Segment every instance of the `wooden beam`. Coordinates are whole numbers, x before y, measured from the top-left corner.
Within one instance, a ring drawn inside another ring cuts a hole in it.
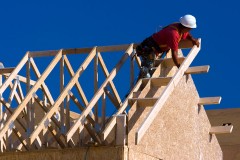
[[[16,94],[16,90],[18,82],[16,79],[15,81],[12,88],[11,87],[11,91],[9,95],[8,102],[10,105],[12,101],[15,94]]]
[[[10,73],[16,68],[12,67],[14,68],[0,68],[0,75],[2,74],[9,73]]]
[[[129,94],[125,101],[123,103],[121,107],[120,107],[115,115],[118,115],[123,113],[126,109],[128,105],[128,100],[131,96],[132,98],[133,92],[136,92],[140,87],[142,83],[142,80],[139,80],[133,89]],[[107,123],[106,127],[102,133],[101,135],[103,140],[105,140],[115,125],[116,123],[116,116],[113,116],[109,122],[110,123]]]
[[[152,86],[157,87],[165,86],[171,81],[172,77],[159,77],[155,78],[144,78],[142,79],[143,83],[144,84],[145,84],[150,80]]]
[[[75,85],[80,96],[85,106],[89,105],[88,104],[88,101],[85,95],[79,82],[77,81]],[[71,77],[73,77],[75,73],[74,72],[72,67],[66,55],[64,55],[64,60],[68,71]]]
[[[121,115],[117,115],[116,118],[116,125],[117,123],[116,132],[116,145],[119,146],[124,146],[126,142],[126,115],[124,114],[119,114]]]
[[[51,56],[56,56],[58,54],[59,50],[51,50],[47,51],[33,51],[29,52],[29,58],[31,58],[32,56],[32,58],[36,57]]]
[[[209,132],[211,134],[220,134],[231,133],[233,129],[233,125],[228,125],[224,126],[212,126]]]
[[[27,83],[27,81],[26,77],[22,77],[24,76],[17,75],[17,76],[12,79],[18,79],[20,82]],[[30,81],[31,86],[33,86],[36,82],[37,81],[31,80]],[[10,74],[9,73],[5,73],[7,74],[4,74],[4,77],[7,79],[8,78]]]
[[[98,67],[99,63],[98,56],[100,54],[98,51],[94,58],[94,77],[93,75],[94,79],[94,95],[98,90]],[[97,129],[98,123],[98,104],[97,102],[94,106],[95,123],[94,125],[95,129]]]
[[[44,93],[48,100],[51,105],[53,105],[54,101],[48,88],[45,83],[44,81],[41,85],[42,88]],[[35,74],[38,79],[41,77],[41,73],[39,72],[38,68],[35,63],[33,59],[34,58],[30,58],[30,63],[33,70]]]
[[[78,99],[74,96],[72,92],[69,93],[70,97],[80,110],[80,111],[84,111],[85,108],[79,103]],[[87,115],[87,118],[89,122],[93,125],[95,124],[95,122],[93,118],[89,115]]]
[[[109,52],[125,50],[128,48],[129,44],[127,45],[121,45],[109,46],[105,46],[97,47],[97,52]],[[91,48],[79,48],[65,49],[61,50],[63,51],[63,55],[72,54],[78,54],[87,53],[91,52],[91,51],[93,47],[89,47]],[[50,50],[48,51],[31,51],[29,55],[29,57],[36,57],[51,56],[55,56],[58,52],[58,50]]]
[[[115,97],[115,96],[112,95],[110,91],[106,88],[104,88],[104,92],[108,97],[113,104],[117,109],[121,106],[120,105]]]
[[[38,126],[30,136],[30,143],[32,144],[38,135],[44,127],[44,125],[45,121],[52,117],[55,112],[57,111],[59,106],[62,102],[64,98],[68,95],[68,91],[72,88],[78,79],[79,77],[83,72],[89,64],[94,57],[96,53],[96,47],[94,47],[89,55],[85,60],[81,66],[79,68],[75,74],[64,89],[48,112],[41,121]],[[69,141],[71,138],[67,140]]]
[[[181,79],[184,74],[184,73],[188,68],[198,53],[201,45],[198,47],[195,45],[190,51],[188,55],[183,62],[178,70],[175,74],[172,79],[164,90],[159,98],[156,103],[150,111],[145,119],[141,125],[136,133],[136,144],[139,144],[140,141],[151,124],[167,100],[169,96],[173,91],[175,87]],[[199,39],[200,45],[201,43],[201,39]]]
[[[22,68],[28,60],[28,56],[29,54],[28,51],[22,59],[17,66],[11,73],[4,83],[2,85],[0,88],[0,94],[3,93],[10,83],[11,81],[12,83],[12,80],[16,77],[18,73]]]
[[[206,98],[201,98],[199,99],[199,103],[197,104],[202,105],[209,105],[216,104],[220,104],[221,100],[221,97],[208,97]]]
[[[159,98],[130,98],[128,99],[129,101],[129,105],[133,105],[137,100],[137,105],[142,107],[153,106],[156,102],[158,99]]]
[[[122,102],[121,103],[121,99],[113,82],[111,80],[109,83],[114,95],[116,98],[117,102],[119,105],[120,106]],[[108,69],[107,68],[102,57],[100,53],[99,52],[98,60],[99,58],[100,65],[102,68],[106,77],[110,76],[109,75]]]
[[[12,109],[9,103],[5,101],[3,97],[1,97],[0,100],[1,104],[3,104],[8,111],[9,114],[12,115],[14,110]],[[26,126],[26,124],[22,121],[24,120],[18,117],[16,119],[17,121],[23,129],[25,131],[27,131]]]
[[[197,74],[204,73],[208,73],[210,66],[208,65],[204,66],[189,67],[185,72],[185,74]]]
[[[112,81],[123,64],[127,59],[132,52],[133,50],[133,44],[131,44],[124,55],[123,55],[118,64],[114,68],[108,77],[105,81],[101,86],[90,102],[88,106],[86,108],[82,113],[80,116],[73,125],[69,131],[66,135],[67,137],[67,141],[71,140],[70,139],[79,127],[85,120],[86,115],[92,110],[93,105],[95,105],[95,104],[102,95],[104,91],[104,89],[109,82]],[[80,128],[82,128],[81,126]]]
[[[165,58],[163,59],[158,59],[154,61],[154,66],[158,66],[160,64],[166,67],[170,67],[175,66],[175,64],[172,58]],[[181,63],[186,59],[184,57],[180,57],[178,58],[179,62],[180,63]]]
[[[32,97],[33,93],[35,93],[39,87],[47,77],[57,63],[60,59],[62,55],[62,51],[59,51],[59,52],[52,61],[42,75],[28,93],[24,100],[22,102],[17,108],[12,115],[5,124],[5,125],[0,132],[0,140],[4,136],[8,129],[10,124],[17,118],[22,111],[24,107],[26,107],[27,104]],[[26,54],[26,57],[19,63],[22,65],[20,65],[14,70],[10,76],[5,82],[7,81],[7,83],[3,83],[6,85],[0,88],[0,93],[5,90],[5,88],[11,81],[8,80],[12,80],[16,75],[23,65],[23,63],[25,64],[28,57],[28,54]]]

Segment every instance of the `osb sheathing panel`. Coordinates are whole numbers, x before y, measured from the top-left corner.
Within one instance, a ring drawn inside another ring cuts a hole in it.
[[[221,125],[224,123],[232,123],[233,125],[233,129],[231,134],[225,134],[217,135],[218,140],[221,146],[222,145],[240,145],[240,109],[236,109],[238,108],[234,109],[226,109],[212,110],[208,110],[206,111],[209,118],[210,122],[213,126],[220,125]]]
[[[223,160],[240,160],[240,145],[221,145],[221,147],[223,151]]]
[[[86,160],[127,160],[127,148],[125,147],[89,147],[87,148],[69,149],[57,150],[53,150],[35,151],[8,153],[6,153],[0,154],[0,160]]]
[[[233,109],[224,109],[212,110],[208,110],[206,111],[209,118],[210,122],[213,126],[216,125],[221,125],[224,123],[232,123],[233,125],[233,129],[231,134],[221,134],[217,135],[217,138],[219,142],[222,149],[223,153],[224,160],[239,160],[240,158],[240,115],[240,110],[239,108],[235,108]]]
[[[209,131],[211,126],[204,109],[202,106],[198,106],[199,96],[197,92],[191,76],[184,76],[174,90],[149,128],[138,145],[135,145],[135,133],[145,118],[151,108],[149,107],[139,107],[141,108],[132,107],[129,112],[129,134],[128,138],[129,152],[129,160],[141,160],[156,159],[184,159],[197,160],[201,159],[218,160],[222,158],[222,152],[218,142],[215,136],[210,136]]]

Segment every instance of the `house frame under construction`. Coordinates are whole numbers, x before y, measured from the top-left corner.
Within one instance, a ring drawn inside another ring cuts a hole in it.
[[[216,120],[213,113],[206,114],[204,105],[219,104],[222,97],[200,97],[190,74],[208,73],[210,66],[203,66],[189,67],[202,47],[193,46],[190,41],[181,41],[179,45],[179,58],[181,65],[179,69],[175,66],[170,53],[166,54],[165,58],[157,58],[154,62],[155,67],[151,78],[139,79],[136,83],[136,66],[140,69],[141,63],[139,57],[135,56],[135,44],[112,46],[55,50],[51,51],[27,52],[16,67],[12,68],[0,66],[0,128],[0,159],[67,159],[91,159],[120,160],[190,159],[229,159],[224,156],[225,149],[221,148],[217,134],[223,134],[229,136],[233,129],[233,125],[230,118],[224,122],[218,121],[214,126],[210,123]],[[92,85],[93,91],[90,97],[85,86],[88,81],[81,82],[81,76],[87,71],[93,75],[88,77],[93,81]],[[114,67],[110,67],[104,59],[104,54],[114,57],[117,53],[121,57]],[[122,80],[128,87],[124,97],[120,92],[121,86],[115,82],[116,77],[123,79],[127,76],[128,80]],[[59,88],[56,96],[56,90],[49,89],[54,82],[50,80],[56,79],[54,72],[58,72],[59,77],[56,83]],[[84,57],[74,70],[75,64],[71,63],[70,56],[79,57]],[[40,59],[48,59],[48,66],[44,67],[36,63]],[[108,115],[110,106],[114,108],[114,114]],[[124,73],[118,77],[119,73],[124,66]],[[233,149],[229,146],[226,153]]]

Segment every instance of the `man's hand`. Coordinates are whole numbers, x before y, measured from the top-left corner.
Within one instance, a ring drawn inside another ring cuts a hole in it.
[[[198,47],[199,47],[200,44],[198,40],[196,39],[192,39],[192,43]]]

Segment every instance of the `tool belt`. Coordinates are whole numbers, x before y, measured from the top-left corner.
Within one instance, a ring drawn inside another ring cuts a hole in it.
[[[149,37],[145,39],[141,44],[136,47],[136,52],[137,56],[140,56],[145,57],[149,59],[154,59],[155,55],[159,55],[157,54],[162,53],[161,49],[160,48],[157,43],[156,43],[152,37]]]

